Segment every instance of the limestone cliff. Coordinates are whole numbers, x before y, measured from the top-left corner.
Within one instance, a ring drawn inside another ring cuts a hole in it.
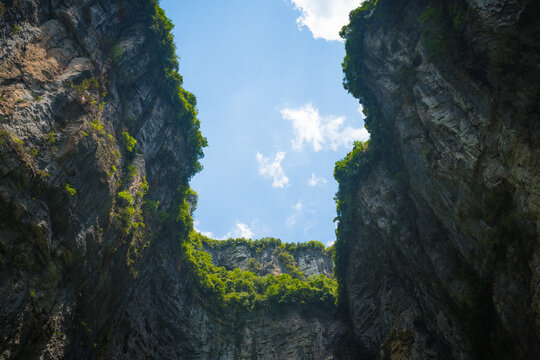
[[[197,132],[197,124],[188,112],[178,121],[178,109],[167,95],[166,65],[157,55],[161,53],[158,29],[153,29],[155,9],[152,1],[115,1],[111,3],[96,1],[20,1],[1,1],[0,40],[0,304],[0,358],[93,358],[99,354],[105,356],[112,329],[137,282],[137,274],[149,245],[160,240],[150,234],[160,232],[163,225],[142,211],[143,198],[159,202],[161,211],[172,209],[179,185],[186,182],[197,166],[197,151],[193,154],[187,129]]]
[[[367,358],[416,359],[535,359],[540,356],[540,196],[540,87],[539,6],[535,1],[403,1],[382,0],[367,2],[351,16],[351,24],[341,32],[346,39],[345,86],[364,103],[372,139],[367,146],[359,145],[335,170],[340,183],[340,209],[337,250],[339,277],[355,336]]]
[[[302,297],[271,307],[253,310],[223,309],[212,292],[204,292],[194,272],[199,267],[186,259],[186,248],[181,248],[192,232],[189,210],[193,197],[186,183],[200,167],[198,160],[205,142],[198,130],[194,96],[183,90],[170,30],[172,26],[154,0],[123,1],[8,0],[0,2],[0,300],[0,359],[254,359],[296,358],[301,359],[332,359],[345,354],[348,328],[337,316],[332,298],[325,302],[304,304]],[[292,272],[302,278],[318,274],[332,275],[332,261],[324,249],[300,249],[292,255],[287,252],[275,253],[276,261],[266,264],[266,258],[253,259],[276,275]],[[227,260],[230,267],[243,267],[234,261]],[[220,261],[214,248],[216,265]],[[307,274],[298,273],[297,265]]]

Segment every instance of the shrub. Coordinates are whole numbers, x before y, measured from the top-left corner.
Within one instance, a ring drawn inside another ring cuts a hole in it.
[[[50,131],[48,135],[47,140],[48,144],[51,145],[55,144],[56,140],[56,136],[54,131]]]
[[[113,60],[114,63],[117,63],[121,61],[123,56],[123,51],[122,47],[118,45],[114,45],[111,49],[111,56]]]
[[[133,196],[127,191],[125,190],[123,191],[122,191],[117,194],[118,198],[119,198],[124,206],[128,205],[132,205],[134,202]]]
[[[65,187],[65,189],[70,196],[72,196],[76,195],[77,191],[72,187],[71,187],[69,183],[66,183],[64,189]]]
[[[125,132],[122,132],[125,147],[126,151],[131,152],[134,150],[137,142],[134,138],[130,136],[128,132],[124,131]]]

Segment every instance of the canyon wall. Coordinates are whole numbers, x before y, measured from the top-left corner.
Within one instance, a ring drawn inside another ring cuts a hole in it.
[[[357,144],[355,150],[335,168],[340,183],[337,269],[355,337],[367,358],[416,359],[534,359],[540,357],[540,235],[540,127],[539,98],[540,62],[538,4],[533,1],[404,1],[381,0],[367,2],[351,16],[351,24],[341,32],[347,41],[347,56],[344,63],[345,87],[363,103],[372,137],[369,144]]]

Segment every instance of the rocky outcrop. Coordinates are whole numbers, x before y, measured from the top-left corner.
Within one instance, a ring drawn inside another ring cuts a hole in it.
[[[347,47],[355,71],[348,73],[349,89],[366,103],[373,140],[365,154],[366,161],[355,179],[355,190],[339,198],[352,204],[351,219],[341,218],[353,231],[338,240],[338,249],[347,247],[350,252],[343,262],[348,264],[342,277],[346,289],[349,313],[357,340],[369,358],[416,359],[537,359],[540,355],[539,297],[540,221],[540,150],[539,93],[540,27],[535,18],[540,12],[536,2],[494,1],[401,1],[381,0],[376,7],[362,13],[362,33],[344,33],[352,43]]]
[[[164,359],[326,359],[349,359],[349,337],[346,322],[337,316],[336,308],[331,305],[325,307],[309,305],[278,306],[246,312],[229,309],[216,309],[209,299],[192,286],[187,285],[182,271],[180,258],[168,255],[173,249],[162,243],[148,258],[152,261],[145,265],[140,277],[141,284],[137,287],[112,336],[108,352],[110,358],[143,359],[151,358]]]
[[[291,273],[290,267],[295,268],[307,277],[314,275],[325,275],[329,277],[333,277],[333,263],[330,250],[324,248],[324,245],[313,242],[305,244],[281,244],[280,240],[272,239],[268,241],[260,240],[256,242],[248,241],[243,241],[240,239],[236,241],[211,242],[206,244],[205,249],[212,257],[212,263],[217,266],[222,266],[229,270],[236,268],[251,271],[261,276],[269,274],[278,275],[287,273]]]

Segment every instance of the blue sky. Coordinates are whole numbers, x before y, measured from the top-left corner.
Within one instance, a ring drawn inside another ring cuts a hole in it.
[[[199,195],[198,207],[194,215],[195,227],[213,238],[244,237],[258,238],[272,236],[287,242],[301,242],[317,240],[327,244],[335,239],[333,219],[336,215],[334,196],[338,187],[332,175],[335,162],[340,159],[351,149],[353,140],[368,138],[357,100],[343,89],[341,65],[345,47],[336,34],[347,21],[347,12],[359,5],[360,1],[346,0],[196,0],[162,0],[161,5],[175,25],[174,32],[185,88],[196,95],[202,132],[209,142],[203,161],[204,170],[192,179],[191,186]]]

